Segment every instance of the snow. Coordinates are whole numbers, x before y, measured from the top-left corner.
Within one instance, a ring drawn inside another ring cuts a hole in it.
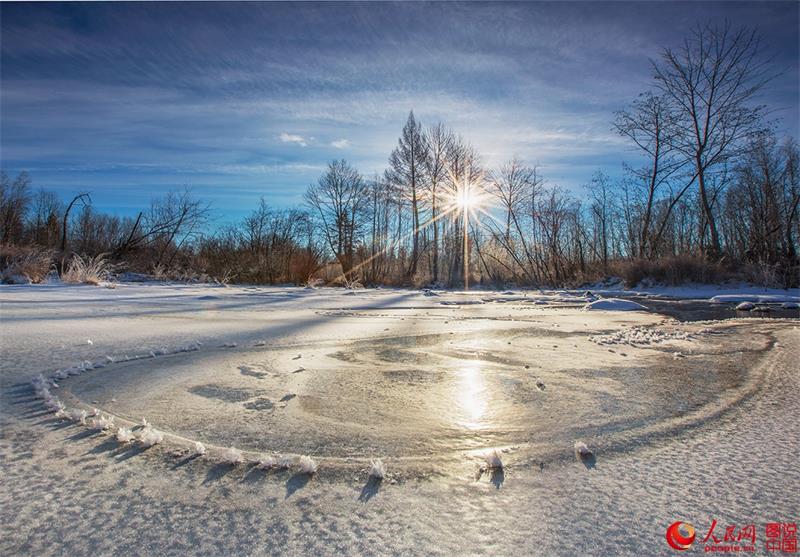
[[[317,289],[122,283],[115,289],[56,285],[0,286],[0,429],[0,518],[2,554],[118,554],[130,550],[132,540],[145,551],[177,546],[185,553],[416,554],[421,546],[436,554],[458,554],[465,546],[537,554],[637,554],[658,552],[665,528],[676,512],[707,529],[706,516],[723,521],[791,519],[797,509],[800,475],[795,460],[799,436],[796,363],[800,345],[796,320],[731,318],[723,322],[682,323],[652,312],[580,311],[589,298],[585,291],[452,292],[437,289],[436,298],[401,289]],[[80,425],[93,407],[120,427],[95,435]],[[595,302],[628,295],[645,305],[654,292],[590,289]],[[578,440],[604,456],[590,471],[569,450]],[[507,468],[474,480],[475,462],[489,453]],[[235,445],[245,461],[271,472],[254,473],[251,466],[221,466],[219,456]],[[376,454],[391,465],[391,480],[369,481],[364,474],[378,468]],[[749,497],[727,499],[723,510],[713,496],[739,485]],[[68,423],[43,412],[46,406],[67,406]],[[704,300],[735,293],[701,289],[686,293]],[[296,477],[310,469],[298,455],[312,455],[316,478]],[[213,458],[192,458],[199,442]],[[293,375],[299,353],[306,371]],[[525,524],[542,525],[534,538]],[[470,528],[478,516],[483,528]],[[213,303],[197,298],[215,295]]]
[[[584,311],[596,311],[600,310],[605,311],[647,311],[646,307],[633,301],[614,298],[608,298],[604,299],[600,299],[586,304],[583,308]]]
[[[771,292],[773,293],[757,294],[742,293],[730,294],[723,294],[714,296],[709,300],[713,303],[725,304],[744,303],[780,303],[784,302],[795,303],[800,302],[800,296],[788,293],[783,293]]]

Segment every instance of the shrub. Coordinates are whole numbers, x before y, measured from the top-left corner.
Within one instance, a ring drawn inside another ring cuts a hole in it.
[[[81,256],[75,253],[66,268],[62,273],[61,279],[65,282],[76,284],[85,284],[98,285],[103,281],[107,280],[112,269],[111,265],[105,258],[105,254],[100,254],[93,258],[88,256]]]
[[[0,260],[2,264],[0,278],[4,283],[42,283],[53,268],[53,251],[40,249],[35,247],[25,248],[16,248],[12,246],[3,246],[0,250]]]
[[[625,282],[626,286],[631,287],[638,285],[647,279],[659,284],[670,285],[678,285],[686,283],[719,283],[732,278],[732,273],[719,262],[711,262],[700,257],[685,255],[678,256],[667,256],[654,260],[639,259],[619,261],[613,264],[613,271]]]

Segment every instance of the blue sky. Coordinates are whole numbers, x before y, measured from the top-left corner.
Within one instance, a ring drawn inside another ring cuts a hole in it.
[[[721,21],[758,26],[778,68],[787,69],[759,99],[775,111],[781,132],[798,137],[798,27],[800,4],[793,2],[663,3],[645,2],[471,4],[380,3],[104,3],[44,4],[2,3],[1,163],[7,173],[27,169],[37,185],[69,197],[75,191],[91,190],[96,208],[129,215],[166,190],[186,185],[213,204],[220,221],[237,219],[252,209],[262,194],[273,205],[299,204],[307,184],[316,180],[330,159],[346,158],[367,175],[382,171],[410,109],[425,124],[444,121],[476,146],[489,168],[515,155],[538,165],[549,182],[578,190],[599,169],[618,176],[623,159],[633,163],[637,155],[610,130],[613,114],[651,85],[649,61],[664,46],[675,46],[695,21]]]

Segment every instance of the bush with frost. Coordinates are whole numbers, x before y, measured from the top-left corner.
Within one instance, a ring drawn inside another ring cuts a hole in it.
[[[244,459],[241,451],[233,447],[229,447],[223,454],[223,460],[227,463],[232,465],[236,465],[242,463]]]
[[[52,268],[52,260],[54,252],[50,250],[39,250],[35,248],[26,249],[18,248],[11,254],[6,254],[8,263],[0,274],[0,282],[11,284],[20,284],[41,283],[45,281]],[[8,245],[4,249],[9,249]]]
[[[301,474],[302,473],[311,475],[317,472],[318,466],[316,462],[309,456],[304,455],[299,458],[298,464],[298,468]]]
[[[195,442],[193,448],[193,452],[192,454],[196,456],[202,456],[206,454],[206,448],[203,443],[199,442]]]
[[[138,435],[138,439],[141,444],[145,447],[151,447],[162,442],[163,440],[163,435],[157,430],[149,426],[148,426],[139,431]]]
[[[109,275],[112,270],[112,266],[105,258],[106,254],[100,254],[93,258],[89,256],[82,256],[74,254],[66,268],[62,273],[61,278],[63,282],[77,284],[83,284],[98,285],[109,278]]]
[[[585,458],[593,455],[592,451],[588,447],[583,441],[576,441],[574,444],[574,449],[576,456]]]
[[[277,462],[275,458],[271,456],[264,456],[257,461],[256,468],[263,470],[268,470],[277,467]]]
[[[113,428],[114,424],[114,420],[113,416],[108,416],[100,415],[94,418],[90,423],[91,428],[97,431],[104,431]]]
[[[376,479],[383,479],[385,475],[385,471],[384,466],[381,459],[371,460],[371,466],[369,476]]]
[[[85,425],[88,415],[86,411],[82,409],[75,408],[70,411],[69,415],[72,420],[81,424]]]
[[[489,469],[502,469],[503,465],[500,452],[496,449],[492,449],[484,454],[485,466]]]
[[[121,444],[126,444],[131,442],[136,438],[130,428],[120,427],[117,432],[116,437],[117,441]]]

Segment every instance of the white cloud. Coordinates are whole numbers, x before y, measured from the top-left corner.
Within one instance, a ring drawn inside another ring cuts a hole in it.
[[[303,147],[307,146],[307,141],[303,136],[298,135],[284,132],[280,134],[280,140],[285,143],[294,143],[299,145]]]
[[[344,149],[349,147],[350,145],[350,141],[346,139],[341,139],[331,142],[331,146],[332,146],[338,149]]]

